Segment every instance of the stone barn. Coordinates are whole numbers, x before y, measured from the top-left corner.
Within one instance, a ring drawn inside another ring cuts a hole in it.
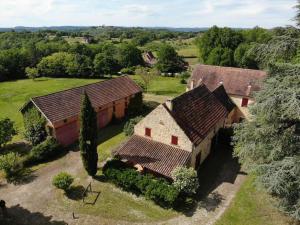
[[[196,168],[197,170],[210,153],[213,140],[217,135],[219,130],[226,126],[226,122],[229,114],[233,112],[236,107],[226,93],[224,87],[218,87],[215,93],[210,91],[203,83],[197,87],[165,103],[160,105],[135,126],[134,131],[134,135],[125,143],[117,149],[116,154],[122,159],[133,165],[140,170],[148,171],[162,176],[167,178],[171,178],[171,173],[177,167],[184,166]]]
[[[132,99],[142,95],[142,89],[132,80],[127,76],[123,76],[118,78],[74,88],[54,93],[48,95],[31,98],[29,102],[25,104],[21,110],[23,115],[29,110],[33,108],[37,109],[46,120],[46,129],[50,135],[56,138],[61,145],[67,146],[77,141],[78,140],[80,128],[79,123],[79,118],[81,103],[81,97],[83,92],[85,91],[89,97],[93,107],[97,113],[97,124],[99,129],[100,129],[108,125],[114,117],[117,119],[121,119],[125,116],[128,106]]]

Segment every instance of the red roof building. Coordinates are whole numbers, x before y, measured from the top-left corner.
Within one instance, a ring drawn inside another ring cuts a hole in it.
[[[217,96],[213,93],[203,84],[196,88],[159,106],[154,110],[139,123],[134,127],[134,135],[116,151],[116,155],[140,168],[141,167],[145,170],[170,178],[173,170],[177,167],[186,166],[198,169],[200,165],[210,153],[211,143],[214,136],[218,133],[219,129],[225,126],[226,118],[234,109],[226,107]]]
[[[83,92],[85,91],[89,97],[93,107],[97,113],[97,123],[99,128],[102,128],[109,124],[114,114],[119,119],[125,117],[125,112],[131,98],[137,94],[142,92],[142,89],[132,80],[128,76],[123,76],[118,78],[74,88],[47,95],[32,98],[21,110],[23,114],[32,107],[35,107],[47,121],[47,128],[49,131],[50,135],[54,136],[62,145],[66,146],[72,144],[78,139],[79,131],[79,118],[81,103],[81,97]]]

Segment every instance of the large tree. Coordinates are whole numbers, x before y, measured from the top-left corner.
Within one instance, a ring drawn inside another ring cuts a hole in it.
[[[98,160],[97,147],[97,122],[96,113],[94,109],[86,92],[84,92],[82,96],[81,110],[80,117],[80,129],[79,146],[81,154],[82,161],[85,168],[89,175],[94,176],[97,172],[97,164]]]
[[[171,73],[180,72],[184,70],[185,66],[185,64],[183,60],[178,54],[175,49],[171,46],[166,44],[162,44],[159,48],[157,54],[158,61],[157,66],[158,69],[162,72],[166,72]]]
[[[118,57],[118,59],[120,64],[123,68],[136,66],[138,65],[142,65],[143,63],[142,53],[141,52],[134,44],[122,43],[119,48]]]
[[[297,219],[300,220],[300,121],[300,67],[289,64],[271,66],[271,76],[265,82],[263,90],[258,93],[256,97],[256,104],[250,108],[252,119],[241,124],[235,128],[235,154],[244,165],[256,173],[259,182],[271,194],[279,199],[279,207],[285,212]]]

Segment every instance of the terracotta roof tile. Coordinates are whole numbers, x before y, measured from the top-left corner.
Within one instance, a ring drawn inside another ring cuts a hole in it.
[[[212,91],[218,87],[221,82],[224,86],[228,94],[242,96],[252,96],[254,92],[259,91],[261,87],[262,80],[266,78],[267,74],[265,71],[245,69],[240,68],[224,67],[208,65],[197,65],[194,70],[189,82],[188,86],[191,87],[191,82],[193,79],[195,87],[202,83],[203,83]]]
[[[171,146],[145,138],[135,135],[134,135],[122,146],[117,151],[116,155],[133,163],[139,164],[143,167],[152,171],[163,175],[167,177],[171,178],[171,173],[176,167],[183,166],[187,165],[190,159],[191,153],[187,151]]]
[[[203,83],[201,85],[186,93],[172,100],[172,111],[164,104],[165,107],[173,117],[176,121],[178,125],[182,128],[185,133],[194,144],[199,144],[208,134],[215,126],[219,121],[227,116],[228,112],[218,99],[208,89]]]
[[[230,113],[236,106],[235,104],[231,99],[226,92],[226,91],[223,85],[221,85],[218,87],[212,92],[216,97],[222,104],[227,110]]]
[[[80,111],[81,99],[81,95],[85,89],[92,103],[93,107],[97,108],[105,105],[112,102],[129,96],[138,93],[143,90],[132,80],[126,76],[121,77],[105,81],[91,84],[66,90],[43,96],[31,98],[33,102],[52,123],[66,119],[75,116],[79,115]]]

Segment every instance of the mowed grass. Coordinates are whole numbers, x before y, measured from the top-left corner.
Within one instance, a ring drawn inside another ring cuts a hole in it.
[[[0,82],[0,118],[4,118],[7,117],[14,121],[19,133],[17,137],[21,138],[23,129],[23,121],[22,116],[19,110],[31,97],[44,95],[62,90],[87,84],[92,83],[99,81],[99,79],[84,79],[62,78],[39,78],[34,81],[30,79],[5,82]]]
[[[147,93],[158,95],[173,96],[173,97],[178,96],[185,92],[186,88],[186,84],[182,84],[180,83],[181,79],[176,77],[166,77],[158,76],[153,80],[152,80],[147,91]],[[138,75],[134,75],[130,77],[138,83],[142,83],[141,79]]]
[[[215,225],[290,225],[294,224],[293,221],[284,215],[275,208],[275,201],[271,199],[271,197],[262,190],[256,190],[254,183],[254,178],[251,176],[249,176],[233,200],[231,204],[220,219]]]

